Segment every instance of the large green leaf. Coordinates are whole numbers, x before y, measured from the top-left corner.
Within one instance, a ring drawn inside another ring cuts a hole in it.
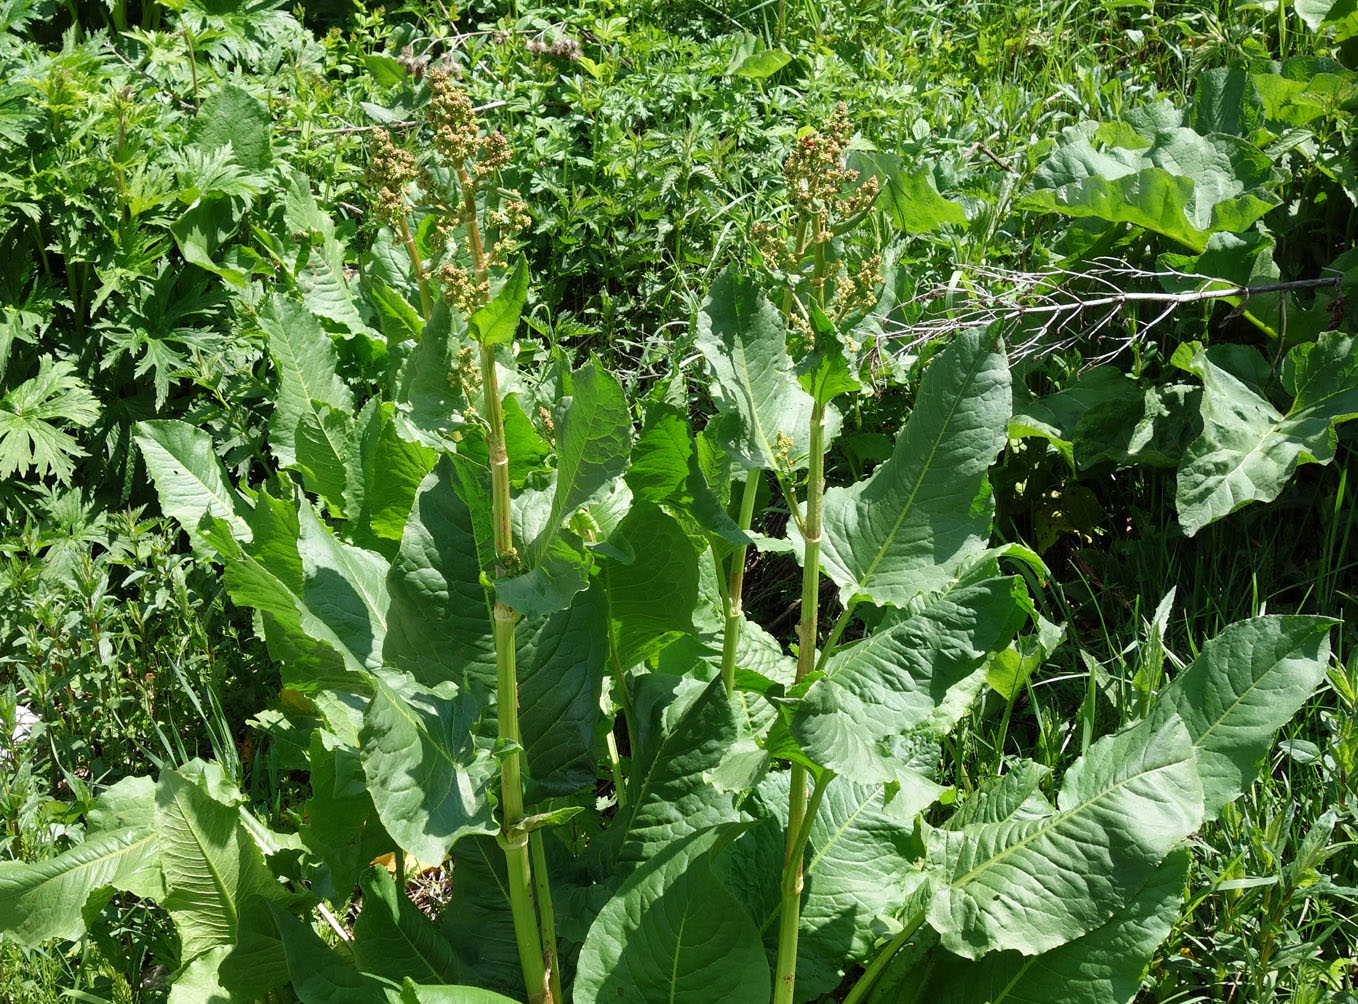
[[[453,947],[465,978],[498,992],[515,995],[522,994],[523,981],[508,894],[505,854],[494,837],[478,836],[459,842],[454,851],[454,877],[452,898],[441,914],[440,932]],[[559,884],[553,881],[554,904],[559,907]]]
[[[1179,470],[1175,502],[1185,534],[1191,536],[1204,527],[1254,501],[1273,501],[1301,463],[1327,463],[1333,458],[1337,437],[1335,424],[1358,417],[1358,350],[1354,337],[1336,332],[1322,335],[1318,342],[1295,347],[1285,358],[1281,381],[1294,400],[1285,414],[1274,407],[1267,395],[1268,369],[1258,351],[1241,346],[1182,345],[1172,361],[1200,377],[1203,383],[1202,411],[1204,426],[1201,436],[1189,446]]]
[[[491,754],[475,746],[470,730],[479,715],[475,701],[466,693],[447,698],[409,687],[400,694],[381,681],[375,681],[373,697],[364,715],[360,738],[360,753],[370,793],[384,827],[401,848],[425,863],[440,863],[453,845],[464,836],[497,832],[492,810],[491,789],[498,772]]]
[[[280,936],[292,987],[301,1004],[388,1004],[393,997],[376,978],[359,972],[346,963],[336,952],[325,944],[311,927],[296,919],[275,904],[268,904]]]
[[[912,234],[925,233],[945,225],[966,226],[967,220],[962,206],[941,196],[935,188],[926,168],[912,169],[905,159],[896,155],[872,151],[852,151],[846,165],[864,175],[878,178],[881,189],[874,206],[885,211],[898,229]]]
[[[479,577],[494,564],[488,493],[478,470],[455,457],[443,457],[421,483],[386,583],[390,596],[384,654],[386,661],[429,686],[451,680],[466,688],[476,679],[489,691],[495,665],[489,596]]]
[[[923,849],[914,827],[916,815],[936,799],[942,788],[929,782],[892,791],[883,785],[857,785],[838,777],[827,787],[808,838],[798,948],[796,991],[798,1001],[813,1000],[839,986],[846,969],[869,958],[880,934],[882,918],[892,915],[924,878],[918,866]],[[764,822],[742,836],[714,865],[718,875],[743,903],[761,929],[770,960],[776,957],[781,877],[789,784],[787,771],[768,775],[745,808]]]
[[[298,303],[276,294],[267,301],[259,316],[278,381],[278,388],[269,425],[269,446],[281,465],[290,466],[297,462],[296,436],[304,415],[310,415],[315,425],[325,428],[316,408],[315,401],[346,413],[353,412],[353,395],[336,373],[337,361],[331,337],[308,310]],[[336,457],[343,457],[347,451],[345,444],[332,444]]]
[[[381,665],[389,599],[386,583],[388,564],[380,555],[339,541],[303,501],[298,510],[297,552],[301,560],[303,579],[301,598],[304,629],[314,623],[332,636],[351,667],[357,669],[374,669]]]
[[[361,879],[363,906],[354,924],[352,950],[358,970],[397,982],[407,978],[421,984],[450,984],[461,978],[452,947],[442,933],[400,890],[385,867],[378,865],[368,870]]]
[[[571,374],[571,394],[560,401],[554,409],[557,455],[556,482],[546,526],[531,542],[533,562],[543,559],[563,520],[610,487],[624,472],[631,448],[631,419],[626,397],[616,378],[595,358]]]
[[[1244,232],[1278,202],[1269,190],[1277,179],[1270,158],[1246,140],[1222,134],[1203,135],[1177,124],[1169,125],[1155,106],[1132,122],[1104,125],[1085,123],[1062,130],[1061,141],[1034,175],[1033,186],[1020,205],[1025,208],[1134,224],[1171,238],[1199,253],[1206,247],[1209,235],[1217,231]]]
[[[916,727],[928,723],[949,698],[949,692],[978,674],[987,655],[1005,646],[1026,618],[1027,593],[1019,577],[992,579],[947,592],[855,644],[833,653],[822,676],[813,682],[795,711],[791,730],[802,749],[813,761],[859,783],[874,784],[898,778],[902,767],[890,749],[891,740]],[[970,702],[961,702],[961,712]]]
[[[344,460],[346,479],[343,489],[344,508],[354,542],[390,555],[395,549],[391,543],[401,540],[418,491],[424,479],[434,467],[437,457],[433,450],[404,438],[393,418],[394,406],[373,398],[360,414]]]
[[[526,302],[529,283],[526,259],[520,255],[514,271],[510,274],[501,288],[491,300],[474,312],[468,321],[468,327],[473,337],[484,344],[491,345],[512,341]]]
[[[477,987],[463,986],[419,986],[407,981],[403,988],[400,999],[400,1004],[517,1004],[516,999]]]
[[[1177,714],[1185,723],[1197,749],[1198,772],[1203,784],[1207,819],[1215,819],[1222,807],[1243,793],[1257,775],[1274,733],[1292,717],[1323,679],[1330,656],[1329,632],[1334,620],[1311,616],[1264,616],[1233,623],[1204,645],[1196,659],[1161,693],[1154,717],[1160,719]]]
[[[569,794],[592,785],[597,774],[594,740],[607,655],[608,612],[602,588],[597,584],[577,594],[567,608],[543,618],[521,620],[516,628],[521,735],[526,763],[526,790],[529,798]]]
[[[1010,951],[993,953],[973,962],[939,949],[920,960],[902,953],[898,964],[889,968],[869,999],[871,1004],[1127,1004],[1141,988],[1141,977],[1154,951],[1166,937],[1179,913],[1191,857],[1185,847],[1171,852],[1144,887],[1105,923],[1075,940],[1033,957]]]
[[[679,634],[693,631],[693,612],[698,600],[698,554],[680,524],[652,504],[635,505],[608,541],[634,556],[629,563],[610,558],[604,562],[603,576],[606,584],[614,650],[619,667],[625,670],[645,660]]]
[[[395,849],[394,843],[382,826],[368,789],[357,750],[338,742],[319,728],[311,732],[309,755],[311,797],[306,803],[301,834],[304,844],[323,863],[328,875],[330,887],[324,894],[339,903],[347,902],[361,872],[376,858]],[[313,882],[313,887],[319,890],[320,882]]]
[[[781,312],[765,297],[754,282],[728,266],[716,279],[700,308],[696,344],[714,378],[711,390],[721,414],[732,418],[731,433],[722,444],[743,468],[780,470],[804,468],[808,463],[810,419],[814,401],[798,382],[786,346],[787,331]],[[838,414],[827,408],[826,439],[830,439],[838,427]]]
[[[295,430],[296,467],[306,488],[320,497],[333,515],[345,515],[344,492],[349,476],[346,459],[353,450],[354,420],[350,414],[322,403],[302,413]]]
[[[224,469],[213,448],[210,434],[185,422],[170,420],[138,422],[134,436],[157,488],[163,512],[175,519],[193,538],[204,515],[209,514],[226,521],[235,537],[246,541],[252,535],[248,524],[249,506],[229,484]]]
[[[162,772],[156,790],[156,825],[159,852],[167,890],[164,905],[175,924],[186,957],[220,946],[231,945],[236,941],[241,901],[251,896],[281,899],[282,891],[266,865],[259,846],[243,824],[237,794],[227,787],[219,766],[193,760],[182,769]]]
[[[1166,854],[1202,823],[1203,797],[1191,738],[1180,719],[1172,718],[1162,722],[1145,722],[1096,742],[1066,773],[1055,814],[1043,818],[971,823],[956,830],[934,830],[929,834],[927,862],[934,888],[927,916],[948,951],[972,959],[999,948],[1031,955],[1055,948],[1104,924],[1143,887]]]
[[[677,678],[650,674],[634,679],[634,723],[638,736],[627,791],[627,806],[617,814],[613,828],[621,842],[619,860],[626,868],[648,860],[672,841],[696,831],[737,818],[734,797],[709,785],[704,774],[716,769],[738,734],[736,711],[719,678],[704,686]]]
[[[1011,401],[1009,371],[1001,344],[983,330],[975,329],[961,334],[929,364],[910,418],[898,438],[893,455],[867,479],[847,488],[836,487],[825,491],[821,567],[839,587],[843,602],[864,599],[880,604],[904,605],[915,595],[942,587],[967,557],[986,547],[993,507],[986,471],[1005,442]]]
[[[28,948],[56,939],[76,940],[85,934],[85,917],[95,913],[117,889],[150,899],[162,899],[164,891],[154,821],[154,787],[148,778],[126,778],[99,796],[87,817],[86,841],[66,852],[38,862],[0,861],[0,934]]]
[[[580,953],[573,996],[577,1004],[761,1004],[770,996],[769,969],[758,931],[735,897],[713,874],[709,858],[734,833],[730,827],[713,827],[687,834],[666,845],[627,878],[593,923]]]

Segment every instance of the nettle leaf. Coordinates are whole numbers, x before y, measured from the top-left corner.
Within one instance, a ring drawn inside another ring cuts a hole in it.
[[[1009,372],[1002,346],[988,333],[976,328],[960,335],[928,366],[910,418],[900,434],[892,456],[867,479],[847,488],[835,487],[825,491],[821,568],[839,587],[843,603],[864,599],[879,604],[903,605],[919,593],[942,588],[965,559],[986,547],[994,505],[985,473],[1004,444],[1011,403]]]
[[[270,137],[272,117],[264,103],[236,85],[228,84],[220,87],[204,100],[188,130],[187,139],[191,143],[209,152],[230,144],[236,162],[249,171],[262,172],[271,165]]]
[[[449,698],[408,686],[401,694],[380,680],[374,680],[373,696],[364,714],[360,737],[360,755],[372,799],[386,830],[401,848],[425,863],[440,863],[455,843],[465,836],[498,832],[492,809],[492,786],[499,773],[493,756],[475,745],[470,729],[480,715],[475,701],[465,693]]]
[[[527,300],[529,281],[526,259],[521,255],[513,272],[507,277],[503,286],[489,302],[474,312],[468,320],[468,327],[473,337],[482,344],[491,345],[511,342],[517,329],[522,312]]]
[[[368,869],[362,877],[363,907],[353,925],[352,953],[358,970],[396,982],[408,978],[419,984],[449,984],[461,979],[460,971],[451,945],[437,927],[400,890],[385,867],[379,865]]]
[[[738,421],[738,425],[722,425],[723,445],[743,469],[803,469],[808,464],[810,420],[814,402],[798,382],[786,346],[787,331],[781,312],[765,297],[754,282],[729,267],[717,277],[699,311],[696,344],[714,378],[712,393],[720,412]],[[825,442],[832,440],[839,427],[839,415],[830,408],[825,415]]]
[[[876,151],[854,150],[849,155],[846,166],[862,175],[878,178],[881,189],[874,206],[885,211],[899,230],[912,234],[925,233],[946,225],[966,226],[967,220],[962,206],[941,196],[934,186],[926,168],[911,169],[903,157]]]
[[[486,685],[472,690],[489,690],[493,686],[495,662],[489,596],[479,577],[494,566],[489,492],[482,471],[457,457],[444,456],[421,483],[386,583],[391,598],[384,649],[384,660],[429,686],[451,680],[466,688],[478,679]]]
[[[627,878],[593,923],[581,949],[573,995],[578,1004],[707,1004],[718,1000],[735,1004],[764,1004],[770,993],[770,974],[759,932],[739,902],[713,874],[710,859],[739,829],[730,825],[706,828],[668,843]]]
[[[973,962],[939,949],[920,960],[903,953],[899,965],[890,966],[873,992],[873,1004],[1111,1004],[1122,1004],[1133,999],[1141,987],[1142,975],[1155,949],[1164,941],[1179,913],[1191,858],[1186,847],[1172,851],[1143,888],[1105,923],[1077,939],[1033,957],[1010,951],[993,953]]]
[[[134,436],[157,490],[163,512],[176,520],[194,538],[205,514],[225,520],[235,538],[248,541],[253,536],[249,524],[250,506],[229,483],[224,469],[214,450],[210,433],[187,423],[173,420],[137,422]]]
[[[733,794],[716,790],[704,780],[705,775],[717,769],[739,734],[736,711],[719,678],[705,685],[655,673],[631,679],[638,749],[634,750],[625,808],[619,811],[612,828],[620,842],[619,859],[623,872],[651,858],[672,841],[705,828],[738,818]]]
[[[1185,534],[1191,537],[1203,527],[1255,501],[1271,501],[1278,496],[1300,463],[1328,463],[1333,459],[1337,436],[1335,425],[1358,417],[1358,348],[1353,337],[1336,332],[1323,335],[1318,342],[1295,347],[1284,360],[1282,383],[1295,398],[1285,414],[1273,406],[1265,392],[1268,367],[1256,350],[1241,346],[1202,347],[1196,343],[1179,347],[1172,361],[1203,379],[1203,434],[1189,446],[1179,470],[1175,502]]]
[[[645,504],[634,506],[609,540],[635,556],[629,563],[607,558],[603,566],[611,624],[611,639],[619,667],[626,670],[650,657],[680,634],[693,631],[693,611],[698,602],[698,554],[679,523],[653,505]]]
[[[1101,926],[1133,899],[1171,849],[1200,826],[1203,819],[1203,791],[1191,738],[1182,721],[1174,717],[1162,722],[1144,722],[1098,741],[1067,771],[1054,814],[1043,818],[971,823],[956,830],[935,829],[928,834],[927,863],[934,889],[926,916],[949,952],[971,959],[994,950],[1013,950],[1029,955],[1048,951]]]
[[[98,401],[78,376],[74,363],[45,356],[40,360],[37,374],[7,391],[0,399],[0,479],[31,473],[39,478],[51,475],[63,482],[69,481],[74,471],[74,460],[87,453],[63,426],[90,427],[100,414]]]
[[[1160,694],[1153,718],[1159,720],[1176,714],[1184,721],[1197,749],[1198,771],[1205,793],[1206,819],[1216,819],[1222,807],[1243,793],[1257,776],[1274,733],[1290,719],[1321,683],[1330,658],[1329,634],[1333,619],[1310,616],[1265,616],[1232,623],[1204,645],[1196,659]]]
[[[1240,138],[1218,133],[1204,136],[1175,122],[1155,121],[1155,109],[1145,112],[1135,124],[1121,123],[1106,127],[1091,122],[1063,129],[1061,142],[1034,175],[1033,187],[1020,203],[1022,208],[1135,224],[1201,252],[1214,231],[1245,232],[1278,202],[1270,190],[1278,180],[1269,157],[1252,144]]]
[[[984,675],[985,656],[1004,647],[1026,619],[1029,605],[1026,590],[1020,577],[991,579],[932,598],[863,640],[833,653],[822,675],[811,684],[795,710],[791,726],[793,737],[811,760],[855,781],[870,784],[898,778],[902,766],[890,750],[890,740],[918,726],[935,723],[938,710],[949,702],[950,691],[977,678],[967,694],[974,696]],[[958,702],[957,715],[964,712],[970,700]]]
[[[337,361],[331,337],[304,306],[275,294],[266,303],[258,317],[267,338],[269,351],[279,382],[269,429],[270,448],[282,466],[291,466],[297,463],[296,436],[304,415],[310,414],[315,424],[324,428],[317,412],[318,402],[348,414],[353,412],[353,395],[336,373]],[[335,445],[335,455],[342,458],[347,450],[341,445]]]
[[[175,924],[186,957],[221,946],[229,946],[236,942],[241,903],[250,896],[281,900],[283,892],[266,865],[259,846],[243,824],[238,794],[230,790],[219,765],[192,761],[180,770],[162,772],[155,793],[157,845],[167,890],[163,904]]]
[[[21,946],[36,947],[56,939],[77,940],[85,934],[87,917],[96,915],[117,889],[156,901],[164,896],[154,816],[154,786],[149,778],[125,778],[100,795],[88,815],[86,841],[54,857],[36,862],[0,861],[0,932]]]

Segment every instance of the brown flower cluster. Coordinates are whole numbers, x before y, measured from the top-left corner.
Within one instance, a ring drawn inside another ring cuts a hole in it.
[[[489,280],[477,281],[471,271],[450,262],[440,266],[436,273],[440,290],[445,301],[464,315],[470,315],[489,297]]]
[[[420,171],[412,154],[394,145],[386,129],[375,129],[373,135],[368,170],[368,180],[375,192],[375,212],[386,222],[395,223],[405,212],[404,197],[406,187],[420,176]]]
[[[824,130],[802,137],[784,162],[784,175],[791,203],[798,213],[814,222],[809,244],[829,240],[831,221],[846,221],[866,209],[879,193],[876,178],[867,179],[855,192],[845,193],[844,189],[856,179],[857,173],[844,166],[843,161],[852,133],[847,106],[840,101]]]
[[[526,49],[530,54],[539,55],[547,55],[555,59],[563,59],[573,61],[580,59],[583,54],[581,44],[577,39],[567,36],[560,36],[550,43],[540,39],[531,39],[526,44]]]

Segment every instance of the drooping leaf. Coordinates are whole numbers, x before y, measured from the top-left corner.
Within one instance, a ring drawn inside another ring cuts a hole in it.
[[[301,560],[303,579],[301,601],[304,613],[304,626],[317,620],[336,641],[341,652],[354,669],[373,669],[381,665],[389,599],[386,583],[388,565],[379,554],[341,542],[322,524],[308,504],[299,508],[297,552]]]
[[[1175,503],[1185,533],[1191,537],[1203,527],[1255,501],[1273,501],[1301,463],[1327,463],[1333,458],[1337,434],[1334,425],[1358,417],[1358,348],[1353,337],[1336,332],[1322,336],[1318,342],[1295,347],[1285,359],[1281,380],[1294,399],[1286,414],[1275,408],[1266,395],[1267,366],[1254,350],[1243,347],[1184,345],[1175,354],[1173,362],[1203,379],[1203,433],[1188,448],[1179,470]]]
[[[436,926],[398,888],[386,868],[374,865],[362,877],[363,907],[354,923],[352,949],[355,964],[360,971],[396,982],[408,978],[419,984],[451,984],[461,979],[452,947]]]
[[[744,469],[800,469],[808,464],[810,421],[814,400],[798,383],[786,347],[786,328],[781,314],[750,279],[728,267],[717,277],[700,309],[696,344],[713,376],[712,393],[721,414],[732,417],[731,433],[722,444]],[[829,409],[826,416],[826,443],[838,429],[838,414]]]
[[[228,246],[238,230],[246,208],[244,199],[232,196],[218,195],[199,198],[170,226],[170,231],[186,261],[218,276],[233,286],[244,289],[248,283],[249,273],[228,261],[218,261],[219,253]]]
[[[934,889],[926,916],[949,952],[971,959],[994,950],[1013,950],[1029,955],[1045,952],[1102,926],[1140,891],[1166,854],[1203,822],[1203,799],[1191,737],[1181,721],[1172,717],[1162,722],[1144,722],[1098,741],[1065,775],[1055,814],[1041,818],[972,823],[955,830],[933,830],[928,837],[927,863]]]
[[[737,818],[733,795],[717,791],[704,780],[705,774],[716,769],[738,733],[735,711],[719,678],[704,686],[651,674],[636,679],[629,685],[635,687],[634,704],[639,748],[634,751],[625,807],[612,825],[620,840],[619,861],[625,870],[649,859],[672,841],[701,829]]]
[[[375,682],[372,700],[365,712],[360,736],[360,754],[371,797],[386,830],[402,849],[424,862],[440,862],[461,837],[498,831],[492,811],[491,789],[498,770],[488,751],[476,748],[470,730],[479,713],[474,700],[462,693],[448,699],[410,687],[400,694],[380,680]]]
[[[451,680],[469,688],[472,680],[493,681],[495,665],[490,602],[480,578],[483,570],[493,569],[494,561],[488,487],[473,469],[455,457],[443,457],[421,483],[386,583],[391,597],[384,653],[386,661],[428,686]]]
[[[698,601],[698,554],[678,523],[652,504],[635,505],[609,540],[618,540],[636,556],[628,563],[610,559],[605,562],[603,572],[611,621],[611,639],[619,668],[627,669],[646,659],[680,633],[693,631],[693,611]]]
[[[226,520],[236,539],[249,540],[251,536],[248,520],[250,506],[228,483],[225,471],[213,448],[210,433],[174,419],[138,422],[134,437],[155,483],[163,511],[175,519],[193,538],[205,513]]]
[[[243,825],[239,807],[221,800],[226,783],[218,765],[192,761],[184,769],[163,771],[156,789],[156,829],[167,894],[163,904],[173,920],[187,956],[236,942],[241,902],[256,895],[269,899],[282,898],[282,891],[266,865],[259,846]]]
[[[1005,646],[1026,618],[1027,594],[1019,577],[993,579],[943,594],[857,643],[833,653],[822,676],[812,683],[794,713],[791,732],[805,753],[817,763],[859,783],[872,784],[895,780],[901,766],[890,751],[890,740],[918,726],[929,723],[953,689],[981,671],[987,655]]]
[[[390,1004],[391,997],[378,980],[354,969],[322,941],[313,929],[297,919],[277,905],[270,903],[269,908],[281,939],[292,988],[301,1004]]]
[[[357,750],[327,737],[319,728],[311,733],[309,756],[311,797],[305,804],[305,822],[301,828],[302,841],[324,865],[331,885],[326,895],[341,904],[348,900],[362,871],[376,858],[396,848],[381,823],[369,792]]]
[[[1005,442],[1010,406],[1009,370],[1001,345],[980,329],[963,333],[932,361],[924,377],[911,417],[899,436],[892,457],[877,468],[869,478],[847,488],[833,487],[825,492],[821,568],[839,586],[843,603],[862,598],[878,604],[903,605],[917,594],[942,587],[965,559],[986,546],[993,507],[986,471]]]
[[[316,411],[315,401],[347,414],[353,411],[353,395],[336,373],[337,361],[331,337],[304,306],[275,294],[266,303],[258,317],[267,337],[269,352],[279,383],[269,427],[270,448],[282,466],[290,466],[297,462],[296,437],[304,413],[312,413],[316,424],[324,428]],[[342,457],[346,451],[336,447],[335,454]]]
[[[733,832],[729,827],[708,827],[669,842],[627,878],[591,926],[579,958],[573,999],[579,1004],[709,1004],[715,1000],[737,1004],[763,1004],[770,992],[769,970],[758,931],[737,900],[714,876],[709,858]]]
[[[517,1004],[514,998],[507,997],[489,990],[468,986],[419,986],[407,980],[402,990],[399,1004]]]
[[[1196,659],[1160,694],[1154,717],[1158,720],[1177,714],[1184,722],[1197,750],[1198,771],[1205,794],[1206,819],[1216,819],[1222,807],[1243,793],[1257,775],[1274,733],[1294,715],[1322,681],[1330,656],[1329,631],[1334,622],[1326,617],[1294,616],[1260,616],[1229,625],[1204,645]]]
[[[393,418],[394,406],[372,398],[360,414],[344,460],[346,479],[343,489],[343,501],[353,539],[361,545],[390,554],[394,549],[391,543],[401,541],[419,487],[438,459],[434,451],[401,435],[399,425]]]
[[[301,414],[295,433],[296,465],[307,489],[320,496],[331,512],[337,515],[345,515],[344,493],[349,477],[346,460],[352,449],[351,443],[354,433],[354,422],[352,416],[329,405],[319,404]]]

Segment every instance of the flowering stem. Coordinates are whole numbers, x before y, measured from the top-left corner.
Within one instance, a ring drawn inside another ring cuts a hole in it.
[[[793,1004],[801,897],[804,880],[804,852],[809,828],[831,775],[829,771],[822,773],[809,804],[807,797],[807,769],[794,763],[791,770],[779,934],[779,944],[772,1004]],[[821,538],[821,509],[824,475],[824,404],[818,401],[812,408],[806,507],[803,525],[804,556],[798,658],[795,680],[798,684],[814,667],[818,625],[819,553]]]

